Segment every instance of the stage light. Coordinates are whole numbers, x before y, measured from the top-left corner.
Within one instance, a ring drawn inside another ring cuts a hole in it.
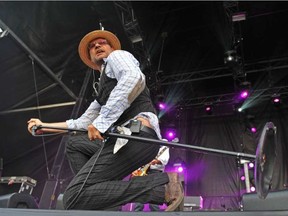
[[[241,178],[241,181],[245,181],[245,176],[241,176],[240,180]]]
[[[243,81],[245,82],[241,82],[238,87],[239,94],[238,99],[239,101],[243,101],[247,99],[249,96],[251,87],[251,83],[247,81]]]
[[[206,114],[211,115],[213,112],[213,108],[212,104],[205,104],[205,110]]]
[[[240,92],[240,96],[242,99],[246,99],[249,95],[249,94],[248,90],[244,90]]]
[[[230,67],[235,67],[233,66],[238,65],[239,60],[239,56],[238,56],[236,51],[234,50],[228,50],[228,51],[224,53],[224,64],[225,64]]]
[[[167,107],[167,105],[163,102],[159,102],[158,105],[159,110],[165,110]]]
[[[182,163],[175,163],[173,164],[174,170],[175,172],[182,173],[184,171],[184,167],[183,167]]]
[[[256,190],[257,189],[253,186],[251,186],[250,189],[251,192],[255,192]]]
[[[166,131],[165,138],[169,141],[174,140],[176,137],[176,131],[173,129],[169,129]]]
[[[178,167],[177,171],[179,172],[183,172],[183,167]]]
[[[272,97],[272,103],[276,106],[278,106],[281,102],[281,98],[279,94],[273,94]]]
[[[251,129],[250,129],[252,133],[256,133],[257,131],[256,127],[251,127]]]
[[[156,99],[155,103],[158,110],[163,112],[168,110],[168,105],[165,101],[164,95],[162,94],[158,94],[157,96],[156,94]]]
[[[232,15],[232,22],[236,22],[246,20],[246,12],[239,12]]]
[[[132,43],[135,44],[136,43],[144,41],[143,40],[141,36],[142,35],[134,35],[129,38]]]
[[[249,168],[254,168],[254,163],[251,162],[248,164]]]

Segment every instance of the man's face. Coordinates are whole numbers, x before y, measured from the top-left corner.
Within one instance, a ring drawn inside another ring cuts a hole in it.
[[[114,51],[114,50],[110,45],[106,39],[100,38],[98,38],[92,41],[88,44],[88,48],[90,56],[92,62],[96,63],[96,64],[103,60],[103,58],[107,58],[112,51]]]

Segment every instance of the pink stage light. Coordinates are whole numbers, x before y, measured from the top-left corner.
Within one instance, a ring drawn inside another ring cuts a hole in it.
[[[245,90],[240,93],[240,97],[243,99],[246,99],[247,98],[249,94],[247,90]]]
[[[250,186],[250,191],[253,192],[257,191],[256,190],[256,189],[253,185],[251,188]]]
[[[252,127],[251,130],[252,133],[256,133],[257,131],[258,130],[254,127]]]
[[[176,136],[176,134],[175,130],[170,130],[172,129],[168,130],[167,131],[165,137],[168,141],[169,141],[173,140]]]
[[[254,163],[250,162],[249,164],[249,168],[254,168]]]
[[[181,166],[177,168],[177,172],[181,172],[179,173],[183,172],[183,167]]]
[[[159,109],[161,110],[165,110],[167,107],[167,105],[165,103],[161,102],[158,104]]]

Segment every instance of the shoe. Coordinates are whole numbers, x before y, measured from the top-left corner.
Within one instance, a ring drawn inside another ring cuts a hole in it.
[[[165,200],[168,206],[167,207],[165,210],[166,211],[183,211],[184,205],[184,190],[182,185],[179,179],[179,177],[178,173],[169,173],[168,171],[169,183],[165,185]]]

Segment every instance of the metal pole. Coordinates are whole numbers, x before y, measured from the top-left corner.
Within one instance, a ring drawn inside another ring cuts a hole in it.
[[[134,136],[115,133],[109,132],[107,132],[102,135],[105,137],[109,137],[120,138],[148,143],[158,145],[162,145],[170,147],[182,148],[186,149],[195,150],[202,153],[205,152],[211,153],[222,154],[239,157],[242,158],[246,158],[255,159],[256,155],[249,154],[238,152],[234,152],[225,150],[215,149],[198,146],[186,144],[177,143],[159,140],[149,138]],[[87,133],[87,130],[75,129],[56,127],[41,126],[37,126],[33,129],[36,130],[43,128],[61,130],[73,132],[78,132]]]
[[[51,77],[52,78],[66,91],[72,98],[77,99],[77,98],[73,92],[62,82],[48,66],[32,51],[17,35],[0,19],[0,25],[7,30],[18,43],[29,53],[29,55],[39,63]]]

